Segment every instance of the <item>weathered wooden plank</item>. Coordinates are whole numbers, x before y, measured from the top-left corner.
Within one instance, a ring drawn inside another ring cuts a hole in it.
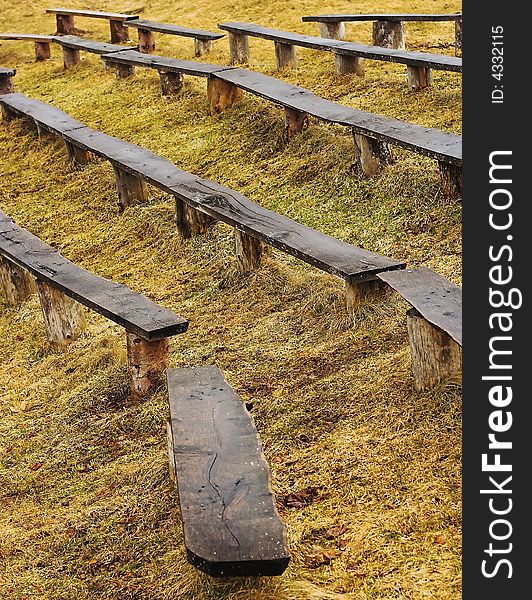
[[[382,14],[327,14],[301,17],[303,22],[322,22],[326,23],[345,22],[368,21],[379,21],[383,20],[390,21],[451,21],[461,20],[462,14],[396,14],[398,13],[390,14],[384,13]]]
[[[46,13],[51,14],[67,15],[80,16],[94,18],[99,18],[120,21],[126,21],[138,19],[138,15],[132,15],[128,14],[107,12],[87,10],[64,8],[52,8],[46,9]]]
[[[388,284],[421,314],[425,319],[445,332],[461,346],[462,342],[462,289],[438,274],[425,267],[414,269],[406,269],[399,272],[392,272],[382,273],[377,276]]]
[[[167,370],[170,413],[171,442],[174,450],[170,453],[171,468],[176,472],[187,556],[192,564],[213,576],[240,576],[279,575],[283,573],[289,562],[285,527],[278,515],[271,486],[269,469],[262,451],[259,437],[252,419],[240,398],[227,383],[216,366]]]
[[[376,60],[430,68],[441,70],[460,72],[462,68],[462,59],[458,57],[443,55],[372,46],[356,43],[305,35],[277,30],[250,23],[235,23],[223,23],[218,26],[222,29],[235,34],[253,36],[299,46]]]
[[[181,317],[122,285],[102,278],[86,271],[65,258],[57,251],[29,232],[15,225],[9,217],[0,210],[0,253],[12,262],[33,274],[38,281],[46,283],[69,297],[101,314],[143,338],[151,341],[160,339],[186,331],[188,322]]]
[[[142,19],[136,19],[125,22],[125,26],[130,27],[167,34],[206,40],[215,40],[224,37],[224,34],[211,32],[205,30],[188,28],[176,25],[163,23]]]
[[[52,41],[54,40],[56,36],[48,35],[33,34],[17,33],[0,33],[0,40],[23,40],[39,42]]]
[[[138,46],[121,46],[117,44],[111,44],[83,38],[73,35],[66,35],[62,36],[55,36],[53,41],[64,47],[74,49],[80,50],[101,55],[126,51],[130,49],[136,49]]]

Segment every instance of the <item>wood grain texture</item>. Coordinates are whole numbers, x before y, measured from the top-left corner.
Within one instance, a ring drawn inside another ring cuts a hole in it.
[[[81,304],[61,292],[54,286],[37,279],[37,288],[45,326],[46,336],[50,344],[55,347],[61,347],[66,345],[78,338],[85,326],[85,321],[83,311]]]
[[[373,22],[372,33],[372,41],[373,45],[389,48],[404,49],[405,47],[405,42],[404,25],[402,21],[397,21],[379,20]]]
[[[425,267],[414,269],[407,269],[397,272],[381,273],[378,277],[394,289],[428,321],[444,331],[461,346],[462,342],[462,289],[438,274]]]
[[[188,322],[178,315],[160,306],[138,293],[134,292],[125,286],[105,279],[86,271],[65,258],[57,251],[27,231],[19,227],[6,215],[0,210],[0,253],[12,262],[30,272],[37,280],[46,284],[131,331],[148,340],[155,340],[186,331]]]
[[[456,14],[390,14],[382,13],[384,14],[327,14],[301,17],[303,22],[322,22],[327,23],[365,21],[376,21],[380,20],[393,21],[429,21],[454,21],[462,19],[462,14]]]
[[[207,40],[216,40],[224,37],[224,34],[211,32],[205,30],[188,28],[176,25],[163,23],[142,19],[134,19],[123,24],[127,27],[132,27],[160,33],[181,36]]]
[[[161,383],[161,379],[168,365],[169,355],[169,338],[164,338],[160,340],[148,341],[131,332],[127,332],[126,337],[127,357],[131,388],[131,397],[133,401],[139,401],[144,399],[152,393]]]
[[[462,68],[462,59],[452,56],[395,49],[388,49],[376,46],[370,46],[358,43],[328,39],[272,29],[251,23],[232,22],[219,24],[220,28],[234,34],[253,36],[299,46],[357,56],[374,60],[399,63],[408,65],[419,66],[441,70],[461,72]]]
[[[252,419],[241,400],[225,380],[216,366],[167,370],[171,432],[173,448],[171,463],[177,478],[187,556],[191,563],[213,576],[236,576],[281,575],[289,563],[285,528],[277,512],[271,487],[269,470],[262,451],[259,437]]]
[[[34,278],[25,270],[10,261],[0,254],[0,294],[8,305],[14,306],[25,300],[36,291],[36,286]]]

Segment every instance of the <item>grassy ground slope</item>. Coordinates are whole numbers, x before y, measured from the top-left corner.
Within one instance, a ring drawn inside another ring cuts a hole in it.
[[[169,484],[164,429],[167,408],[164,388],[139,407],[128,404],[123,330],[91,312],[86,332],[64,352],[47,346],[36,297],[15,308],[0,305],[0,597],[10,599],[287,600],[341,598],[455,599],[460,597],[460,386],[449,380],[427,394],[412,391],[404,303],[395,296],[365,308],[352,323],[345,313],[341,283],[280,253],[270,251],[261,269],[245,279],[235,271],[230,228],[218,226],[202,238],[181,241],[174,226],[172,199],[152,188],[149,202],[118,215],[112,168],[100,160],[75,171],[67,165],[62,145],[15,122],[0,124],[0,208],[70,259],[97,274],[125,284],[191,320],[189,332],[171,341],[171,367],[216,363],[244,399],[254,400],[254,414],[271,468],[281,516],[287,523],[292,562],[284,576],[274,579],[214,581],[186,563],[176,493]],[[0,45],[0,65],[17,67],[17,90],[58,106],[86,124],[159,153],[182,168],[234,188],[256,202],[338,238],[382,254],[406,260],[409,266],[426,265],[459,284],[461,279],[461,204],[442,199],[436,162],[396,149],[396,161],[378,178],[363,181],[352,174],[353,144],[349,131],[316,122],[289,144],[284,143],[282,110],[251,95],[220,116],[209,117],[204,80],[189,78],[179,98],[161,98],[157,74],[145,69],[118,83],[94,55],[84,54],[80,66],[64,74],[59,46],[52,46],[53,59],[35,64],[31,43],[11,42]],[[368,61],[366,78],[335,77],[331,54],[300,49],[297,69],[275,73],[273,43],[251,38],[252,68],[297,84],[338,102],[432,127],[461,132],[461,92],[459,75],[434,71],[434,87],[419,94],[408,90],[402,66]],[[300,22],[302,14],[355,11],[351,3],[310,0],[163,2],[159,0],[65,1],[61,5],[139,13],[146,18],[215,30],[218,22],[241,19],[315,35],[317,26]],[[54,33],[54,17],[44,15],[45,0],[18,3],[0,0],[0,31]],[[452,54],[453,24],[407,24],[407,47]],[[457,1],[372,0],[357,3],[356,11],[459,12]],[[157,53],[191,59],[192,40],[156,34]],[[77,19],[87,37],[108,41],[107,21]],[[302,508],[286,508],[284,496],[312,488],[310,503]],[[348,39],[370,42],[370,23],[347,25]],[[227,39],[222,39],[207,60],[227,63]]]

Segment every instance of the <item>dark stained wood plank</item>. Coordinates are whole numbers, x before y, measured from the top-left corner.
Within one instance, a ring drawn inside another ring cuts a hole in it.
[[[103,58],[119,63],[155,69],[162,71],[176,72],[196,76],[208,76],[218,72],[234,68],[227,66],[204,63],[199,61],[184,60],[142,53],[135,50],[124,50],[117,54],[113,54],[109,56],[104,55]]]
[[[190,562],[212,576],[242,576],[279,575],[283,573],[289,562],[285,527],[278,515],[271,487],[269,469],[262,451],[259,437],[252,419],[239,397],[224,379],[219,369],[214,366],[167,370],[173,464],[177,480],[187,555]]]
[[[53,41],[56,36],[48,35],[33,34],[17,33],[0,33],[0,40],[19,40],[38,41],[36,42],[45,41]]]
[[[126,27],[133,27],[161,33],[207,40],[215,40],[224,37],[224,34],[216,33],[204,30],[192,29],[176,25],[163,23],[141,19],[134,19],[136,20],[125,22]]]
[[[116,44],[111,44],[83,38],[72,35],[65,35],[61,36],[54,36],[54,42],[66,47],[80,50],[101,55],[106,54],[126,51],[130,49],[136,49],[138,46],[123,46]]]
[[[438,274],[425,267],[421,267],[417,269],[406,269],[399,272],[380,273],[379,277],[394,289],[428,321],[444,331],[461,346],[462,342],[462,289]]]
[[[356,43],[305,35],[277,30],[250,23],[242,23],[234,22],[218,24],[219,28],[236,34],[253,36],[289,44],[326,51],[332,51],[342,54],[361,57],[375,60],[405,64],[412,66],[422,66],[438,70],[457,71],[462,71],[462,59],[451,56],[385,48],[378,46],[372,46]]]
[[[138,19],[138,15],[132,15],[120,13],[102,12],[100,11],[84,10],[65,8],[52,8],[46,9],[46,13],[52,14],[80,16],[120,21],[126,21]]]
[[[302,21],[307,22],[344,22],[367,21],[410,21],[417,22],[456,21],[462,18],[462,14],[399,14],[396,13],[392,14],[329,14],[309,16],[302,17]]]
[[[8,68],[1,66],[0,67],[0,74],[1,76],[10,77],[14,76],[16,73],[16,69]],[[2,97],[5,98],[6,94]],[[7,94],[7,96],[8,96],[12,94]]]
[[[63,257],[59,252],[29,232],[19,227],[6,215],[0,210],[0,253],[14,263],[30,272],[40,281],[50,285],[71,298],[101,314],[143,338],[150,341],[157,340],[186,331],[189,323],[178,315],[158,305],[139,293],[134,292],[125,286],[105,279],[90,273]]]

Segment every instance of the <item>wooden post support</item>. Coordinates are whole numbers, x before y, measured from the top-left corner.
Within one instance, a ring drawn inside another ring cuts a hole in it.
[[[154,35],[152,31],[139,28],[138,32],[139,52],[148,54],[155,52],[155,44]]]
[[[205,233],[216,221],[216,219],[204,213],[189,206],[181,200],[176,197],[176,223],[179,233],[183,238],[187,239],[195,235],[200,235]]]
[[[35,280],[28,272],[4,257],[0,256],[0,289],[6,303],[10,305],[15,306],[29,297],[36,289]]]
[[[109,22],[110,27],[111,43],[127,42],[129,33],[129,31],[127,27],[123,25],[122,21],[111,20]]]
[[[65,147],[67,155],[69,161],[74,167],[84,165],[92,160],[92,153],[89,151],[76,145],[71,142],[64,140]]]
[[[119,206],[120,210],[124,210],[130,206],[145,202],[147,199],[147,186],[145,181],[139,177],[121,169],[114,165],[113,164],[114,174],[115,172],[116,185],[119,201]]]
[[[347,309],[349,314],[354,314],[363,303],[369,300],[381,298],[389,292],[389,286],[382,281],[377,279],[373,280],[357,282],[356,280],[346,280],[345,290],[346,294],[346,301]]]
[[[212,49],[212,40],[207,40],[195,38],[194,41],[195,57],[200,57],[207,53],[209,53]]]
[[[334,58],[336,74],[339,75],[349,74],[353,73],[359,76],[364,76],[364,59],[359,57],[349,55],[341,54],[334,52]]]
[[[405,47],[404,25],[402,21],[373,21],[373,32],[372,37],[373,45],[387,48],[404,49]]]
[[[63,53],[63,60],[64,68],[67,69],[80,63],[80,50],[76,48],[69,48],[64,46],[62,47]]]
[[[72,35],[76,35],[76,31],[74,23],[74,15],[64,15],[56,14],[56,34]]]
[[[36,41],[35,44],[35,51],[36,61],[43,61],[50,58],[51,54],[50,46],[50,42],[46,41]]]
[[[248,63],[250,55],[249,44],[249,37],[246,35],[229,32],[228,34],[230,54],[230,64],[241,64]]]
[[[242,273],[247,274],[258,268],[260,265],[263,246],[261,241],[242,232],[235,228],[235,254],[239,269]]]
[[[279,42],[275,42],[275,53],[276,59],[277,69],[281,69],[289,67],[295,66],[297,62],[296,49],[294,45]]]
[[[318,26],[321,37],[329,39],[345,39],[345,24],[342,22],[318,22]]]
[[[455,22],[455,55],[461,58],[462,54],[462,19],[457,19]]]
[[[41,281],[37,281],[37,287],[44,320],[47,338],[52,345],[57,347],[65,345],[76,339],[82,331],[85,323],[83,313],[83,309],[82,305],[65,295],[55,288]]]
[[[407,65],[407,80],[408,84],[412,89],[417,90],[421,90],[426,88],[432,85],[433,79],[432,70],[427,67],[415,66]]]
[[[242,98],[243,94],[242,89],[235,85],[212,76],[209,76],[207,83],[207,94],[210,106],[210,115],[222,113],[227,108],[231,106]]]
[[[303,112],[287,107],[285,107],[285,129],[288,141],[292,139],[295,135],[301,132],[308,124],[309,119],[307,113]]]
[[[411,308],[407,313],[407,324],[411,354],[412,370],[415,389],[419,391],[430,389],[443,379],[460,372],[462,365],[462,354],[461,347],[446,333],[433,325],[423,318],[419,312]]]
[[[145,340],[134,333],[126,331],[127,347],[127,357],[131,388],[131,394],[132,400],[137,401],[144,399],[157,388],[160,383],[162,375],[168,366],[169,346],[169,338],[164,338],[160,340],[152,341]]]
[[[368,177],[372,177],[380,173],[385,165],[392,161],[392,156],[388,145],[384,142],[361,134],[354,131],[353,133],[355,145],[355,157],[354,168],[357,173]]]
[[[439,166],[442,183],[443,192],[445,197],[451,199],[462,198],[462,167],[441,161],[439,161]]]
[[[0,74],[0,95],[12,93],[14,90],[14,88],[12,80],[12,76],[7,74]],[[5,120],[10,120],[11,116],[10,117],[9,112],[3,108],[2,112]]]
[[[164,71],[159,71],[161,86],[162,94],[165,96],[169,96],[177,94],[182,90],[183,86],[183,74],[179,73]]]
[[[116,62],[113,66],[116,71],[116,75],[117,79],[122,79],[127,78],[133,75],[135,71],[135,67],[132,65]]]

